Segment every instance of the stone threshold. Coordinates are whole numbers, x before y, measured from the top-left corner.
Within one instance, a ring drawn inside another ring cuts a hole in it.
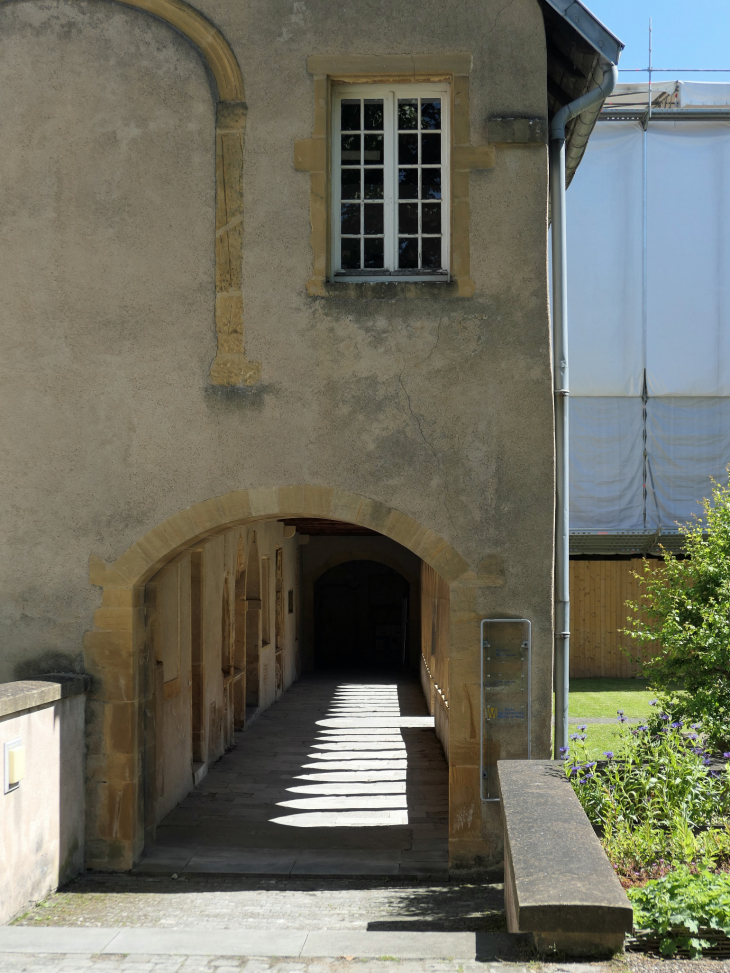
[[[315,958],[370,958],[387,957],[397,959],[456,959],[471,960],[513,953],[515,937],[502,934],[463,932],[417,932],[345,930],[290,930],[274,927],[251,930],[202,928],[194,929],[143,928],[37,927],[0,927],[0,954],[54,954],[223,956]]]

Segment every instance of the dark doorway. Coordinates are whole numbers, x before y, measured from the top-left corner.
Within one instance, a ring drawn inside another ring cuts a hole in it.
[[[407,628],[409,585],[405,578],[391,568],[375,561],[357,560],[344,563],[328,570],[314,584],[314,628],[315,662],[318,667],[384,668],[401,671],[406,665]]]

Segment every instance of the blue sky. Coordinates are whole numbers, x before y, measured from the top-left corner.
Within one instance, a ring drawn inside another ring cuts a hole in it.
[[[626,46],[621,56],[620,68],[646,67],[648,60],[648,26],[650,16],[653,22],[653,66],[663,68],[730,68],[730,0],[650,0],[582,0],[585,4]],[[730,82],[730,72],[723,74],[682,74],[678,72],[676,76],[686,80]],[[635,79],[647,79],[645,74],[622,73],[619,80],[626,82]],[[655,75],[656,80],[674,80],[674,75]]]

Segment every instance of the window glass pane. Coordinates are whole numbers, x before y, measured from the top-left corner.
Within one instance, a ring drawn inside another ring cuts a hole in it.
[[[418,103],[417,99],[399,99],[398,104],[398,126],[399,130],[417,129],[418,113]]]
[[[341,233],[346,234],[360,234],[360,204],[341,204]]]
[[[400,238],[398,247],[399,255],[399,269],[418,269],[418,240],[415,238]]]
[[[357,131],[361,129],[360,120],[360,100],[349,99],[341,101],[341,131],[353,130]]]
[[[366,238],[364,241],[364,268],[381,269],[384,267],[384,241],[382,237]]]
[[[440,164],[441,160],[441,136],[439,132],[432,134],[425,134],[421,135],[421,161],[423,165],[434,164]]]
[[[364,162],[372,164],[383,164],[383,135],[365,135],[364,139],[365,143],[364,148]]]
[[[441,204],[425,203],[422,206],[422,233],[441,233]]]
[[[441,268],[441,237],[427,237],[422,239],[422,265],[424,269],[432,269],[436,270]]]
[[[384,170],[381,168],[365,168],[364,172],[365,176],[364,181],[364,195],[365,199],[382,199],[384,194],[384,189],[383,176]]]
[[[376,130],[383,130],[383,100],[366,99],[364,105],[364,129],[369,131]]]
[[[418,199],[418,169],[399,169],[398,177],[399,185],[399,199]]]
[[[361,172],[360,168],[354,169],[343,168],[341,171],[341,199],[346,200],[359,200],[361,197],[361,188],[360,186]]]
[[[361,269],[360,260],[360,238],[343,238],[341,241],[341,267],[345,270]]]
[[[360,135],[347,134],[341,136],[341,160],[343,164],[360,164]]]
[[[364,212],[364,230],[365,234],[382,234],[384,231],[384,223],[383,204],[374,203],[365,205]]]
[[[425,200],[434,199],[441,199],[441,173],[440,169],[422,169],[422,189],[421,198]]]
[[[441,99],[423,99],[421,105],[421,129],[427,130],[432,129],[441,129]]]
[[[400,165],[418,164],[418,135],[414,133],[412,134],[398,134],[398,161]]]
[[[399,233],[406,234],[418,234],[418,203],[401,204],[399,206]]]

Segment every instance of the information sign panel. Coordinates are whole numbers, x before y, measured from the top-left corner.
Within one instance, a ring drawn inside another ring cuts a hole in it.
[[[481,624],[481,794],[484,801],[499,800],[496,763],[499,759],[531,757],[531,622],[526,619],[484,619]]]

